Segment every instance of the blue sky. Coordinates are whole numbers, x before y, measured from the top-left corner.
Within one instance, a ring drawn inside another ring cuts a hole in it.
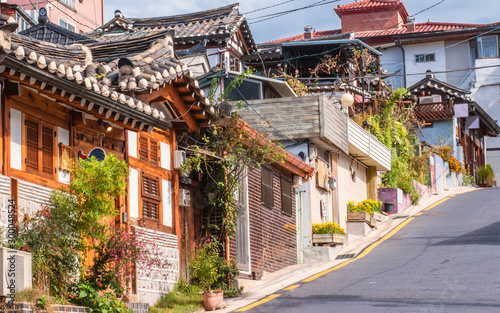
[[[344,0],[300,11],[257,23],[260,16],[303,7],[314,3],[321,2],[321,0],[308,1],[304,0],[240,0],[240,12],[245,14],[247,18],[254,38],[257,43],[291,36],[301,33],[306,25],[310,25],[317,30],[327,30],[340,28],[340,20],[334,11],[335,6],[354,2],[354,0]],[[500,21],[500,1],[494,0],[443,0],[404,0],[403,2],[409,13],[413,15],[420,11],[439,3],[438,5],[417,15],[416,22],[425,22],[429,20],[437,22],[488,23]],[[104,0],[105,23],[113,17],[114,10],[118,9],[127,17],[152,17],[176,15],[211,9],[235,3],[235,0],[222,0],[202,1],[198,0],[180,1],[152,0]],[[247,14],[249,11],[286,2],[273,8]]]

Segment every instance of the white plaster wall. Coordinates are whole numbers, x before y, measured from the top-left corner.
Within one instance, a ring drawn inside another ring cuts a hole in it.
[[[166,180],[162,180],[162,198],[163,220],[163,225],[167,226],[172,227],[172,197],[171,182]]]
[[[444,71],[446,66],[445,47],[444,40],[439,42],[426,43],[422,44],[408,45],[404,46],[405,50],[407,81],[407,87],[411,86],[424,78],[427,70],[431,70],[433,72]],[[415,62],[415,55],[420,54],[428,54],[431,53],[435,53],[435,61],[418,63]],[[446,73],[434,73],[436,78],[446,82]],[[420,74],[418,75],[410,75],[412,74]]]
[[[333,221],[333,207],[331,199],[329,192],[321,188],[317,187],[316,178],[315,174],[311,179],[310,183],[311,187],[309,191],[310,198],[311,217],[312,223],[317,223],[328,222]],[[320,203],[322,199],[326,202],[327,214],[327,218],[322,218],[321,213],[321,208]]]
[[[128,145],[128,155],[137,158],[138,156],[138,149],[137,144],[138,140],[138,136],[137,132],[127,130]]]
[[[445,59],[446,71],[461,69],[465,69],[470,67],[470,62],[469,43],[465,42],[459,43],[459,41],[445,41]],[[468,71],[457,71],[446,73],[446,82],[452,85],[457,86],[468,73]]]
[[[476,87],[492,84],[500,84],[500,58],[487,58],[483,59],[477,59],[475,63],[476,68],[480,68],[476,70]]]
[[[500,151],[488,151],[487,154],[487,164],[491,165],[495,174],[494,181],[496,181],[496,185],[499,186],[500,184]]]
[[[15,169],[22,170],[22,112],[14,109],[11,109],[11,162],[10,166]]]
[[[58,127],[58,132],[57,130],[58,138],[58,143],[62,143],[64,145],[69,146],[70,142],[69,134],[69,130],[63,129],[65,128]],[[70,174],[68,171],[62,170],[58,170],[58,180],[60,183],[69,184],[70,182]],[[60,163],[59,157],[61,152],[58,144],[58,152],[59,150],[58,156],[58,160],[57,164],[61,164]]]
[[[382,70],[387,70],[388,73],[391,73],[399,71],[396,75],[383,81],[389,82],[394,88],[404,87],[404,78],[403,73],[404,75],[403,62],[403,53],[399,47],[389,47],[391,48],[379,49],[383,54],[380,59]]]
[[[338,161],[338,187],[340,218],[341,227],[346,228],[347,206],[348,201],[358,202],[367,199],[367,191],[366,168],[354,161],[345,153],[340,153]],[[352,181],[350,169],[351,161],[356,172],[356,182]]]
[[[134,169],[130,169],[129,176],[129,203],[130,217],[133,218],[139,218],[139,175],[138,171]]]
[[[166,143],[162,142],[160,142],[160,166],[165,169],[170,170],[171,168],[171,158],[170,145]]]

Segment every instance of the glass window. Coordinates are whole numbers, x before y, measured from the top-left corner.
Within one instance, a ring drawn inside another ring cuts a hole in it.
[[[415,62],[417,63],[428,62],[435,61],[435,54],[433,53],[429,54],[419,54],[415,55]]]
[[[478,38],[478,42],[477,46],[478,52],[478,57],[481,58],[487,58],[498,57],[498,45],[497,36],[484,36]]]

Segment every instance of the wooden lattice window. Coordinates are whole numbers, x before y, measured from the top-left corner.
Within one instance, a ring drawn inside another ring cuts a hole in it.
[[[263,167],[261,169],[261,198],[262,204],[270,208],[274,208],[273,180],[273,172],[271,168]]]
[[[139,138],[139,158],[144,161],[150,162],[154,164],[158,164],[159,159],[158,146],[158,141],[152,138],[150,138],[146,136],[141,135]]]
[[[159,220],[159,210],[161,198],[160,195],[160,191],[159,178],[143,174],[142,177],[142,214],[143,218],[147,218],[155,220]]]
[[[30,117],[26,116],[24,121],[25,127],[25,147],[26,147],[24,159],[25,167],[26,171],[35,173],[47,176],[54,177],[55,173],[55,151],[56,133],[53,126]]]
[[[286,214],[291,216],[293,212],[293,196],[292,183],[291,179],[285,176],[281,176],[281,204],[282,214]]]

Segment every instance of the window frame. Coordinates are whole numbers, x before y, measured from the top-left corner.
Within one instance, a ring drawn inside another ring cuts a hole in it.
[[[52,179],[57,181],[57,172],[58,140],[56,126],[36,118],[28,114],[22,113],[22,141],[23,145],[22,152],[22,156],[23,160],[22,165],[23,171],[40,176]],[[37,171],[28,166],[28,121],[37,125],[37,162],[36,160]],[[51,155],[51,174],[44,172],[44,150],[45,152],[43,143],[44,139],[44,127],[50,129],[51,133],[52,144]]]
[[[65,29],[76,33],[76,26],[68,21],[61,17],[59,17],[59,22],[58,26],[61,27]],[[66,26],[61,25],[61,22],[63,22]],[[71,26],[73,29],[68,28]]]
[[[274,173],[272,167],[262,166],[261,169],[261,204],[266,207],[272,209],[274,208]],[[271,178],[271,184],[269,185],[266,179],[265,174],[265,173],[269,174]],[[270,191],[270,199],[266,199],[265,189]],[[270,200],[269,202],[266,200]]]
[[[160,177],[159,177],[142,172],[140,182],[141,196],[140,211],[141,209],[140,215],[142,219],[146,219],[157,222],[163,224],[161,220],[162,219],[161,212],[161,207],[162,201],[161,197],[162,193],[161,188],[161,181]],[[156,211],[157,219],[150,215],[146,216],[145,214],[145,202],[151,204],[156,205]],[[145,179],[156,182],[156,189],[157,193],[156,195],[145,190]]]
[[[284,175],[281,175],[280,180],[281,204],[281,208],[282,214],[289,216],[293,216],[293,202],[294,196],[292,184],[292,180],[291,178]],[[285,208],[286,200],[289,199],[289,209],[288,211],[286,206]],[[286,189],[284,188],[289,185],[289,194],[285,193]]]
[[[480,59],[499,58],[499,39],[497,35],[488,35],[484,36],[481,36],[477,38],[476,51],[477,49],[477,58]],[[494,46],[496,50],[496,54],[493,56],[489,56],[485,57],[483,51],[483,38],[489,38],[487,37],[491,37],[495,38],[495,42]]]
[[[429,53],[425,54],[425,53],[423,54],[415,54],[415,63],[423,63],[432,62],[436,62],[435,53]]]

